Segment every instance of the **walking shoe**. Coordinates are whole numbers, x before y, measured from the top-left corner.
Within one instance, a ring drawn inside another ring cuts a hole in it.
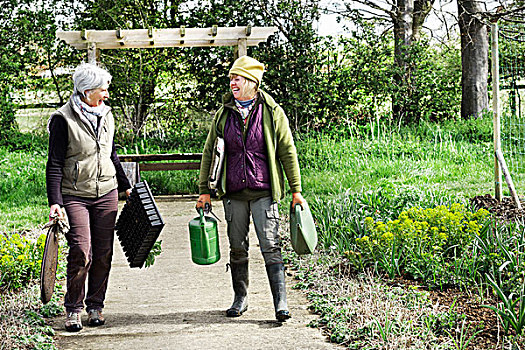
[[[105,321],[105,319],[103,315],[101,310],[89,310],[88,313],[88,325],[92,327],[94,327],[104,325]]]
[[[83,328],[82,325],[80,314],[79,312],[68,312],[67,315],[65,323],[65,329],[70,332],[77,332],[81,330]]]

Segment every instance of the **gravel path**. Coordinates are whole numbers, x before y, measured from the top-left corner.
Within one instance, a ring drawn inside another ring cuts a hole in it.
[[[307,311],[307,302],[302,292],[289,288],[294,281],[288,280],[288,302],[293,318],[286,323],[280,324],[275,321],[272,300],[263,260],[257,245],[257,240],[252,226],[251,230],[249,308],[241,318],[228,318],[224,315],[233,298],[230,275],[224,268],[228,260],[226,235],[222,204],[218,202],[214,203],[214,212],[223,222],[219,223],[221,260],[214,265],[200,266],[192,263],[189,243],[188,222],[197,215],[194,209],[195,198],[157,199],[157,204],[166,224],[161,234],[163,252],[152,267],[145,269],[129,268],[119,243],[116,239],[114,259],[105,306],[106,325],[96,328],[85,327],[80,333],[68,333],[63,330],[63,317],[53,320],[53,326],[57,332],[57,343],[59,349],[205,349],[340,349],[341,347],[328,343],[320,331],[306,326],[315,316]],[[84,313],[83,318],[84,324],[87,317]]]

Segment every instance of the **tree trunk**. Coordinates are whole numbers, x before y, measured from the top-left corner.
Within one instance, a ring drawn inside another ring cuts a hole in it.
[[[423,27],[424,22],[432,8],[435,0],[414,0],[414,9],[413,18],[412,33],[413,41],[415,42],[419,41],[421,28]]]
[[[138,136],[142,130],[148,118],[151,106],[154,102],[155,98],[155,92],[156,80],[152,74],[152,78],[146,79],[140,83],[140,92],[139,99],[135,105],[135,114],[133,122],[133,130],[135,135]]]
[[[461,117],[464,119],[481,116],[488,108],[488,54],[489,44],[487,26],[476,17],[476,14],[482,12],[481,6],[477,0],[458,0],[458,4],[459,24],[461,36],[462,60],[462,90]]]
[[[407,110],[406,102],[410,103],[409,98],[406,94],[410,91],[409,83],[410,79],[410,71],[406,61],[407,55],[407,49],[412,44],[413,23],[414,0],[397,0],[397,7],[392,18],[394,26],[394,59],[395,63],[398,68],[398,72],[394,76],[394,82],[399,85],[397,96],[393,96],[392,101],[393,119],[402,122],[407,122]],[[400,99],[401,95],[405,95],[408,99]]]

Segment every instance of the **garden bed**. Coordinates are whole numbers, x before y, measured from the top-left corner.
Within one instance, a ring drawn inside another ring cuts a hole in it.
[[[525,217],[525,209],[518,209],[515,202],[509,197],[505,197],[500,201],[493,197],[489,194],[485,194],[484,196],[476,196],[470,199],[470,203],[477,209],[485,209],[494,214],[497,218],[503,222],[515,222],[518,220],[523,220]],[[522,206],[525,206],[525,202],[521,202]]]

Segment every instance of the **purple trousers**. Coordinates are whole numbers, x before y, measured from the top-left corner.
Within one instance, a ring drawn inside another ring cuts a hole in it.
[[[67,259],[67,291],[65,297],[65,307],[67,312],[79,312],[83,309],[85,300],[86,310],[100,310],[104,307],[104,303],[113,253],[114,229],[118,208],[118,194],[116,189],[99,198],[86,198],[67,195],[63,195],[64,205],[70,225],[70,229],[66,236],[69,247],[69,253]],[[86,279],[88,283],[87,294],[85,293]]]

